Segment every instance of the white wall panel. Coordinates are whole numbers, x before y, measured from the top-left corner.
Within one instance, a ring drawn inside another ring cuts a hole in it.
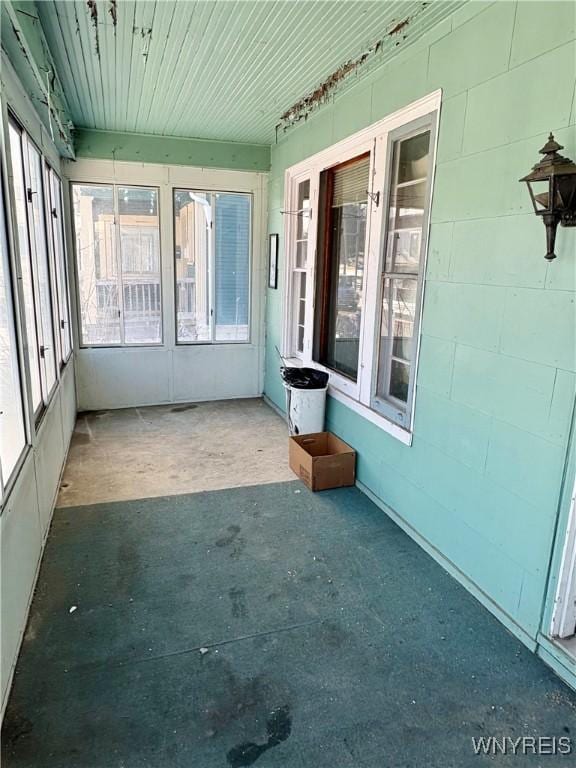
[[[3,508],[0,520],[0,587],[2,607],[1,652],[1,677],[2,713],[6,704],[9,687],[26,623],[44,543],[51,519],[76,413],[73,362],[71,359],[62,375],[59,387],[45,413],[35,438]]]
[[[61,398],[62,391],[60,387],[55,395],[51,405],[44,416],[38,432],[34,455],[36,470],[36,478],[41,528],[42,535],[45,536],[50,523],[53,507],[56,499],[61,471],[64,463],[67,450],[63,438]]]
[[[76,407],[75,382],[75,375],[74,360],[71,360],[63,372],[61,383],[62,426],[64,445],[68,447],[75,425],[77,412]]]
[[[105,349],[81,349],[78,354],[77,387],[79,410],[93,410],[170,402],[171,360],[171,351],[158,348],[107,348]]]
[[[261,394],[261,383],[258,364],[259,358],[259,349],[252,345],[209,345],[203,346],[180,347],[173,353],[174,401],[208,400],[241,397],[254,397]]]
[[[94,410],[166,403],[260,396],[263,390],[264,330],[264,296],[267,272],[266,219],[267,191],[267,174],[191,167],[81,159],[73,163],[64,162],[64,172],[70,181],[118,184],[137,184],[157,186],[160,190],[160,233],[163,315],[163,344],[156,347],[79,348],[76,353],[77,393],[79,410]],[[182,187],[191,189],[247,192],[253,195],[253,230],[250,303],[251,329],[250,343],[181,345],[175,343],[173,223],[172,199],[173,189]],[[70,229],[67,234],[70,254],[74,251],[73,235]],[[79,340],[77,311],[74,315],[75,339]]]
[[[29,453],[0,518],[0,543],[1,565],[0,571],[1,585],[0,589],[2,608],[1,637],[1,672],[2,712],[5,705],[9,686],[26,622],[30,600],[33,590],[42,547],[42,537],[33,456]]]

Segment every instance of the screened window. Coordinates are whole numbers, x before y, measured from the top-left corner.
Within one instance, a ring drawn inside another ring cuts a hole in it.
[[[381,324],[377,358],[377,382],[374,405],[391,414],[399,423],[404,423],[408,415],[414,381],[414,369],[417,341],[421,269],[429,193],[430,159],[430,129],[396,140],[392,144],[392,164],[390,176],[386,234],[383,258]]]
[[[310,226],[311,207],[310,190],[310,180],[306,179],[297,184],[297,190],[296,209],[289,214],[295,216],[295,236],[294,240],[295,250],[292,274],[292,299],[293,303],[292,314],[293,319],[292,338],[292,348],[298,356],[304,352],[304,340],[306,313],[306,298],[308,255],[308,241]]]
[[[338,144],[324,150],[288,169],[284,221],[286,229],[286,286],[283,354],[328,372],[332,395],[406,444],[410,444],[415,387],[434,150],[440,92],[435,92]]]
[[[27,140],[29,168],[29,187],[28,192],[30,217],[32,222],[31,226],[35,252],[36,284],[41,334],[40,356],[41,360],[41,377],[44,398],[46,402],[56,383],[57,373],[56,352],[52,308],[52,292],[47,235],[45,216],[44,193],[42,179],[42,157],[33,145]]]
[[[177,337],[178,343],[248,342],[250,330],[250,299],[251,221],[252,200],[249,194],[198,191],[177,189],[174,193],[174,225]]]
[[[46,173],[46,184],[48,203],[48,207],[51,223],[50,230],[53,254],[54,265],[56,304],[56,313],[58,321],[57,335],[59,339],[59,359],[62,364],[68,360],[71,352],[71,336],[66,258],[63,224],[62,189],[61,181],[52,168],[48,167]]]
[[[370,158],[368,154],[323,171],[320,177],[319,221],[317,287],[317,312],[315,332],[315,360],[356,381],[358,372],[363,303],[363,287],[366,244]]]
[[[23,413],[23,405],[14,320],[14,307],[12,296],[6,226],[6,216],[3,184],[0,183],[0,334],[0,498],[12,474],[25,447],[26,441]]]
[[[41,159],[37,151],[17,125],[11,121],[9,127],[17,237],[24,304],[24,313],[26,336],[26,352],[29,365],[32,402],[35,414],[40,410],[43,402],[47,403],[56,381],[56,375],[50,282],[41,178]]]
[[[84,346],[104,346],[160,344],[162,340],[161,270],[160,263],[158,194],[157,188],[87,184],[72,184],[81,342]]]

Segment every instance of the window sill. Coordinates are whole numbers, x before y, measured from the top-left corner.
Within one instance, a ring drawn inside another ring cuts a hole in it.
[[[343,393],[331,384],[329,384],[328,391],[329,395],[381,429],[405,445],[412,446],[412,433],[399,426],[390,421],[380,414],[363,404]]]
[[[405,445],[412,446],[413,433],[392,422],[379,413],[339,390],[334,384],[329,382],[328,391],[329,395],[364,418],[377,426],[385,432],[401,442]],[[287,366],[302,367],[305,365],[323,370],[327,370],[311,362],[305,363],[300,358],[292,357],[283,359]]]

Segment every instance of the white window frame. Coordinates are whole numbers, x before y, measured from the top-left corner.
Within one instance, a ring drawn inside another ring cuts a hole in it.
[[[46,222],[49,251],[51,262],[55,343],[58,350],[58,366],[60,373],[72,356],[73,347],[70,317],[70,303],[68,269],[64,217],[63,184],[60,176],[49,162],[44,161],[45,218]],[[57,227],[60,232],[61,253],[57,249],[55,231]],[[53,190],[53,178],[56,182],[57,190]],[[54,199],[57,193],[58,200]],[[68,349],[65,354],[65,345]]]
[[[36,349],[40,388],[40,400],[34,411],[35,421],[39,421],[48,407],[57,389],[60,376],[57,353],[57,339],[54,309],[54,280],[50,241],[46,218],[46,196],[44,167],[45,161],[43,152],[21,123],[17,116],[9,111],[8,134],[11,126],[19,135],[22,168],[17,171],[12,167],[12,176],[21,170],[25,196],[26,229],[28,244],[34,314],[34,328],[28,328],[25,321],[27,346],[34,345]],[[39,261],[38,244],[36,240],[35,218],[31,197],[34,193],[40,195],[40,205],[44,214],[44,221],[41,230],[45,238],[46,258],[50,305],[50,325],[54,348],[54,380],[51,387],[48,387],[47,365],[44,353],[46,342],[44,338],[39,280]],[[38,154],[40,163],[39,190],[31,190],[29,147]],[[11,189],[10,204],[16,211],[16,207],[13,197],[15,190]],[[18,236],[14,236],[19,250],[21,246]],[[28,358],[28,366],[32,362]],[[9,138],[8,146],[11,151]]]
[[[74,256],[74,270],[76,290],[76,306],[79,347],[85,349],[148,348],[160,347],[164,346],[164,301],[162,231],[161,190],[159,185],[142,183],[111,181],[77,181],[70,178],[70,202],[71,228]],[[121,341],[117,343],[88,343],[84,341],[84,331],[82,321],[78,256],[77,249],[77,234],[75,228],[75,216],[73,194],[74,186],[87,187],[91,186],[112,188],[114,219],[115,255],[117,274],[120,337]],[[120,231],[121,227],[119,211],[118,192],[119,188],[142,189],[155,190],[158,210],[159,281],[160,287],[160,341],[139,343],[125,341],[126,333],[124,299],[124,288],[122,264],[121,237]]]
[[[576,481],[572,492],[566,538],[564,543],[559,576],[551,624],[551,636],[562,639],[574,636],[576,632]]]
[[[30,443],[27,419],[27,406],[25,392],[25,377],[22,365],[21,351],[18,334],[18,323],[17,319],[18,307],[16,296],[16,287],[13,274],[13,249],[10,240],[10,226],[9,222],[10,212],[9,191],[5,181],[5,172],[4,157],[2,153],[1,163],[0,184],[2,188],[2,198],[0,202],[1,231],[0,236],[2,238],[4,254],[0,254],[2,259],[8,304],[5,309],[8,317],[8,332],[11,346],[12,358],[12,363],[15,367],[18,381],[17,396],[20,400],[20,413],[24,440],[18,458],[8,474],[0,461],[0,508],[9,494],[13,483],[20,469]],[[2,421],[0,413],[0,428]]]
[[[176,346],[211,346],[231,344],[235,345],[252,344],[252,291],[254,196],[252,191],[240,191],[228,189],[211,189],[183,186],[173,186],[171,190],[172,196],[172,212],[173,249],[174,303],[175,340]],[[248,297],[247,311],[248,321],[248,334],[246,339],[216,339],[216,249],[215,245],[216,235],[216,228],[212,225],[211,232],[211,242],[209,256],[209,297],[210,339],[202,340],[179,340],[178,335],[178,284],[176,264],[176,239],[175,216],[176,192],[190,192],[206,195],[210,200],[215,212],[215,204],[214,199],[218,194],[225,195],[241,195],[247,197],[250,205],[249,223]]]
[[[309,275],[313,255],[310,231],[312,227],[312,219],[318,214],[314,212],[314,202],[317,198],[317,184],[315,187],[310,172],[306,171],[302,174],[293,176],[287,192],[286,208],[284,212],[285,240],[290,243],[291,251],[291,258],[288,264],[286,285],[290,298],[290,303],[288,312],[290,325],[286,330],[286,338],[283,344],[284,351],[290,350],[290,355],[297,358],[303,359],[306,341],[306,333],[304,336],[302,352],[297,349],[298,330],[299,326],[298,317],[299,307],[297,306],[299,299],[294,292],[294,282],[296,274],[306,274],[306,297],[308,301]],[[298,207],[300,185],[309,182],[309,192],[310,206],[307,250],[305,267],[298,267],[297,262],[297,236],[299,212]],[[305,322],[308,314],[306,311]]]
[[[389,161],[391,143],[402,128],[428,117],[431,125],[429,189],[433,190],[439,115],[442,91],[437,90],[336,144],[287,169],[285,174],[284,225],[285,255],[284,323],[281,354],[292,364],[309,366],[329,373],[329,394],[407,445],[412,443],[412,435],[421,328],[419,323],[423,301],[430,217],[426,216],[424,229],[415,324],[416,346],[409,398],[407,405],[408,423],[400,425],[385,414],[374,409],[375,372],[379,343],[380,295],[388,194],[390,184]],[[320,175],[323,171],[367,152],[370,152],[370,180],[363,287],[363,304],[360,331],[358,380],[354,381],[313,360],[318,208]],[[304,349],[303,354],[295,354],[293,347],[293,303],[292,277],[295,266],[295,216],[290,215],[297,205],[298,184],[310,178],[311,217],[308,234],[308,247]]]

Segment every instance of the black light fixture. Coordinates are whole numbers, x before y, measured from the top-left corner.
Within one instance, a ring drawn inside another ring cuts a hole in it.
[[[553,260],[556,256],[554,249],[558,222],[565,226],[576,226],[576,164],[558,153],[564,148],[556,142],[551,132],[548,141],[540,151],[544,158],[534,166],[531,172],[519,181],[527,183],[536,215],[542,216],[546,228],[547,248],[546,259]]]

